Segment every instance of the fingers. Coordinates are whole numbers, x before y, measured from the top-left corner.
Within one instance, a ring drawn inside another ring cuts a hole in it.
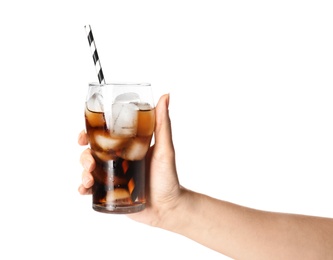
[[[91,154],[91,150],[88,148],[81,153],[80,160],[80,162],[83,167],[86,171],[91,172],[95,167],[95,161]]]
[[[95,167],[95,161],[92,156],[91,154],[91,150],[88,148],[81,153],[80,159],[81,165],[82,165],[84,169],[82,173],[82,182],[78,189],[79,193],[82,195],[91,194],[92,192],[92,187],[94,183],[94,181],[93,177],[91,173],[94,169]]]
[[[82,130],[79,135],[78,137],[78,141],[79,145],[83,146],[88,144],[88,137],[85,131],[83,130]]]
[[[82,182],[78,189],[78,190],[81,195],[85,195],[92,194],[92,187],[94,183],[93,177],[90,172],[89,172],[85,170],[82,173]]]
[[[82,195],[91,195],[92,193],[92,189],[90,188],[91,189],[87,189],[81,184],[78,189],[79,194]]]

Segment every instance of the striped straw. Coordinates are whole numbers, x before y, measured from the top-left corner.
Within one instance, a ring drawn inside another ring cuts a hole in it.
[[[95,66],[98,78],[100,84],[106,84],[100,61],[96,47],[95,41],[92,32],[91,27],[90,25],[86,25],[85,27],[88,40],[90,46],[91,52]]]

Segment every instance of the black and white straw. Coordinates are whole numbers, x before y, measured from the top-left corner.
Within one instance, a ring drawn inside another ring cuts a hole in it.
[[[90,46],[91,52],[95,66],[98,78],[100,84],[106,84],[100,61],[96,47],[95,41],[92,32],[91,27],[90,25],[86,25],[85,27],[88,40]]]

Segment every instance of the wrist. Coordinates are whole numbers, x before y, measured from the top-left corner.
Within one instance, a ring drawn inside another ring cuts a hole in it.
[[[171,206],[167,208],[161,213],[161,217],[159,222],[156,226],[163,229],[173,232],[177,233],[181,233],[182,229],[190,219],[189,218],[190,213],[194,205],[195,205],[194,200],[195,194],[193,191],[185,189],[182,186],[179,190],[179,194],[171,204]]]

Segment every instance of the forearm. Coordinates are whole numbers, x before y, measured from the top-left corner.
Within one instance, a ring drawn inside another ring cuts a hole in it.
[[[161,227],[168,230],[181,234],[199,243],[219,252],[236,259],[333,259],[333,220],[306,216],[276,213],[261,211],[218,200],[202,194],[184,190],[178,205],[174,210],[169,212]]]

